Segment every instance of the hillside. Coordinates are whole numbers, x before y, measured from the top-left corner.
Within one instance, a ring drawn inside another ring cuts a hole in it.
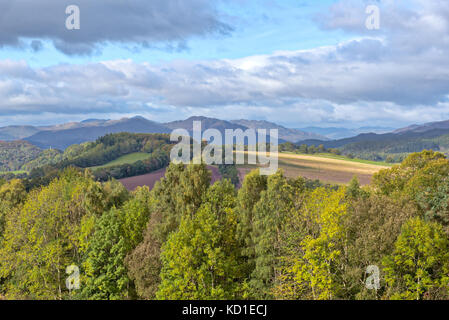
[[[240,124],[235,121],[229,121],[212,118],[198,116],[194,116],[189,118],[185,120],[166,123],[164,125],[173,130],[176,129],[186,129],[192,136],[193,130],[193,121],[201,121],[201,126],[202,132],[209,129],[214,129],[218,130],[221,134],[223,139],[225,138],[225,132],[227,129],[232,130],[239,130],[245,131],[250,128],[246,124],[252,123],[252,121],[245,120],[245,123]],[[282,138],[284,137],[278,136],[278,143],[282,143],[288,141]],[[281,127],[275,124],[271,124],[272,129]],[[271,138],[267,137],[267,142],[269,142]],[[247,144],[246,138],[245,140],[244,144]],[[266,133],[269,134],[269,132]]]
[[[31,184],[41,184],[43,180],[46,181],[46,177],[60,171],[62,169],[72,166],[77,167],[82,169],[89,168],[97,179],[106,181],[112,178],[118,179],[148,173],[165,167],[169,164],[170,158],[169,159],[170,151],[174,143],[170,142],[170,137],[166,134],[154,134],[116,133],[103,136],[94,141],[68,147],[63,153],[54,158],[61,161],[51,163],[34,169],[30,173],[30,178],[34,180]],[[51,151],[46,149],[43,153]],[[34,160],[27,165],[33,164]]]
[[[217,129],[224,135],[226,129],[230,129],[234,130],[239,129],[245,130],[249,128],[258,129],[279,129],[279,140],[281,143],[286,141],[293,142],[308,139],[320,139],[327,140],[324,136],[295,129],[289,129],[271,122],[263,121],[241,120],[229,121],[212,118],[196,116],[183,120],[164,123],[160,123],[148,120],[142,117],[137,116],[132,118],[123,118],[118,120],[89,119],[79,122],[71,122],[54,125],[42,126],[16,126],[0,127],[0,140],[9,141],[21,139],[28,141],[39,148],[46,149],[51,148],[64,150],[68,146],[96,140],[98,138],[107,134],[123,132],[138,133],[170,133],[175,129],[186,129],[191,135],[193,128],[193,121],[201,121],[203,131],[209,129]]]
[[[445,121],[432,122],[419,125],[415,124],[407,127],[396,130],[392,133],[396,133],[400,134],[412,132],[421,133],[438,129],[443,130],[449,130],[449,120],[445,120]]]
[[[20,140],[30,136],[40,131],[41,130],[37,127],[31,126],[9,126],[5,127],[1,127],[0,130],[0,140],[5,141],[7,141]]]
[[[193,121],[200,121],[203,131],[207,129],[217,129],[224,137],[226,129],[236,130],[259,129],[279,129],[279,143],[290,142],[312,146],[318,146],[322,144],[327,149],[338,148],[343,155],[376,161],[400,162],[409,153],[430,149],[449,152],[449,121],[434,122],[421,125],[414,125],[387,133],[378,133],[389,128],[373,127],[364,127],[356,129],[310,127],[305,130],[291,129],[266,121],[245,120],[245,119],[229,121],[199,116],[195,116],[184,120],[162,123],[151,121],[142,117],[126,118],[115,120],[89,119],[79,122],[72,122],[51,126],[34,127],[30,126],[12,126],[0,128],[0,136],[8,140],[33,134],[22,139],[41,149],[56,149],[65,150],[68,146],[94,141],[98,138],[108,134],[123,132],[136,133],[169,133],[176,129],[185,129],[192,135]],[[58,155],[54,158],[44,153],[41,158],[26,167],[27,170],[43,164],[51,164],[60,160]],[[326,136],[342,136],[361,131],[367,131],[371,133],[364,133],[341,139],[329,140]],[[5,167],[16,167],[23,162],[19,162],[14,165]],[[35,154],[28,161],[34,160]],[[3,157],[3,162],[9,160]]]
[[[279,135],[279,139],[291,142],[295,142],[310,139],[330,140],[323,135],[307,132],[296,129],[292,129],[281,126],[271,122],[265,121],[246,120],[240,119],[242,120],[235,120],[231,121],[232,123],[244,126],[248,128],[255,129],[278,129]]]
[[[445,152],[449,151],[449,129],[434,129],[425,131],[416,131],[414,130],[383,134],[376,134],[372,133],[366,134],[361,134],[355,137],[331,141],[309,140],[297,143],[297,144],[318,145],[322,144],[326,148],[339,148],[343,154],[355,156],[364,159],[380,161],[388,159],[393,162],[399,162],[406,157],[407,154],[428,149]]]
[[[139,117],[135,117],[129,119],[125,118],[121,120],[89,123],[74,128],[66,129],[55,129],[48,131],[42,131],[32,136],[24,139],[35,145],[42,148],[55,148],[64,150],[71,145],[78,144],[90,141],[94,141],[98,138],[107,134],[123,132],[136,133],[170,133],[169,129],[158,123]]]
[[[123,165],[124,164],[132,164],[138,161],[142,161],[147,159],[150,157],[150,153],[136,152],[124,155],[118,158],[100,166],[91,167],[91,169],[97,169],[110,167]]]
[[[27,172],[33,171],[32,170],[43,166],[55,164],[63,160],[64,158],[63,152],[59,150],[55,149],[45,149],[47,150],[42,150],[37,157],[31,160],[26,162],[20,169]]]
[[[201,127],[203,131],[209,129],[217,129],[224,136],[226,129],[230,129],[234,130],[239,129],[246,130],[247,127],[239,124],[233,123],[229,121],[199,116],[195,116],[181,121],[175,121],[163,124],[172,130],[179,129],[184,129],[188,131],[191,135],[193,131],[193,121],[201,121]]]
[[[42,150],[26,141],[18,141],[8,142],[0,141],[0,172],[13,171],[20,170],[23,165],[28,162],[38,157]]]

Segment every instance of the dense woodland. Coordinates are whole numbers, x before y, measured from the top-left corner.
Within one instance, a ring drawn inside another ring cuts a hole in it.
[[[23,165],[39,156],[42,150],[38,148],[27,142],[21,141],[6,142],[0,141],[0,172],[4,172],[11,171],[21,170]]]
[[[170,151],[174,144],[170,140],[170,136],[166,134],[146,134],[118,133],[107,135],[98,139],[94,142],[89,142],[78,145],[73,145],[67,148],[64,152],[54,149],[41,150],[37,148],[33,158],[27,162],[22,163],[20,169],[28,171],[23,173],[15,174],[4,172],[0,175],[3,179],[10,180],[16,178],[23,178],[27,191],[37,186],[46,185],[59,174],[60,171],[67,167],[90,168],[95,179],[101,181],[106,181],[112,178],[118,179],[138,175],[145,174],[168,166]],[[137,152],[148,153],[149,155],[147,159],[128,164],[114,165],[104,167],[96,168],[96,166],[102,166],[121,156]],[[26,141],[19,145],[29,145]]]
[[[419,152],[426,149],[444,152],[449,152],[449,129],[433,129],[424,132],[418,131],[412,131],[401,133],[373,134],[374,133],[363,134],[349,138],[331,141],[314,141],[314,140],[302,142],[308,145],[318,145],[322,143],[326,149],[338,149],[340,153],[346,156],[375,161],[384,161],[394,163],[402,162],[410,153]]]
[[[424,151],[409,156],[402,164],[375,174],[372,185],[361,188],[355,178],[348,186],[321,186],[309,183],[303,178],[287,179],[281,171],[269,177],[263,176],[256,170],[245,177],[241,188],[237,190],[230,180],[221,180],[210,186],[211,174],[204,165],[170,165],[165,176],[152,190],[140,188],[130,194],[118,181],[97,182],[90,172],[67,167],[46,186],[39,186],[28,191],[22,180],[3,181],[0,189],[0,294],[3,298],[32,299],[449,299],[449,162],[442,153]],[[66,267],[76,265],[80,270],[80,289],[69,291],[66,287]],[[366,287],[367,269],[371,264],[380,268],[380,289],[371,291]]]

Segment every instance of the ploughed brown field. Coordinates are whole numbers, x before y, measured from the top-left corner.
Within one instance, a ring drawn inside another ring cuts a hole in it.
[[[138,187],[143,186],[147,186],[151,189],[154,187],[155,183],[165,176],[166,168],[164,168],[148,174],[132,177],[122,179],[118,180],[130,191],[134,190]],[[212,166],[208,166],[208,168],[212,174],[212,183],[213,183],[221,179],[221,176],[217,167]]]
[[[358,177],[361,184],[363,185],[370,184],[373,174],[382,169],[390,168],[385,166],[337,159],[332,159],[316,156],[279,153],[279,168],[283,169],[286,176],[293,178],[300,176],[310,179],[317,179],[327,183],[340,184],[347,184],[355,174]],[[165,168],[148,174],[119,180],[129,190],[133,190],[140,186],[148,186],[150,189],[154,187],[155,183],[165,176]],[[250,165],[238,166],[240,181],[243,181],[244,176],[257,167]],[[216,166],[208,166],[212,173],[212,183],[222,178]]]

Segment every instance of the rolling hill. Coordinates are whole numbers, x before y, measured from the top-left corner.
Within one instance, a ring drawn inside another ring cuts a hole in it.
[[[380,161],[388,158],[392,161],[398,162],[402,160],[408,153],[417,152],[427,149],[449,153],[449,129],[442,129],[418,130],[413,129],[409,130],[396,131],[392,133],[380,134],[368,133],[349,138],[329,141],[314,140],[310,140],[299,142],[297,144],[318,145],[322,144],[326,148],[337,148],[341,150],[344,155],[352,155],[364,159]]]
[[[234,130],[238,129],[245,130],[249,128],[256,129],[279,129],[279,142],[281,143],[286,141],[293,142],[306,139],[320,139],[327,140],[324,136],[295,129],[289,129],[271,122],[263,121],[241,120],[229,121],[199,116],[191,117],[185,120],[162,123],[154,122],[138,116],[131,118],[124,118],[116,120],[89,119],[79,122],[71,122],[50,126],[16,126],[0,127],[0,140],[7,141],[12,141],[20,139],[25,140],[38,147],[43,149],[54,148],[63,150],[71,145],[85,142],[94,141],[98,138],[107,134],[120,132],[141,133],[170,133],[175,129],[186,129],[191,135],[193,128],[193,121],[201,121],[203,131],[207,129],[216,129],[224,135],[226,129],[230,129]]]
[[[129,118],[113,121],[104,121],[88,122],[73,128],[65,129],[55,129],[42,131],[24,139],[32,144],[41,148],[50,148],[65,149],[71,145],[90,141],[94,141],[98,138],[107,134],[123,132],[136,133],[168,133],[172,131],[161,124],[140,117]]]
[[[41,154],[42,150],[26,141],[16,141],[8,142],[0,141],[0,172],[4,172],[20,170],[23,165],[30,161],[35,159]]]
[[[259,121],[242,119],[229,121],[201,116],[195,116],[184,120],[165,123],[160,123],[148,120],[142,117],[125,118],[118,120],[89,119],[79,122],[72,122],[51,126],[34,127],[30,126],[11,126],[0,128],[0,140],[10,141],[16,139],[22,139],[41,149],[59,149],[64,150],[69,146],[92,141],[107,134],[123,132],[136,133],[170,133],[175,129],[185,129],[192,135],[193,121],[200,121],[203,131],[207,129],[216,129],[224,136],[226,129],[240,129],[244,131],[248,129],[279,129],[279,143],[290,142],[317,146],[323,144],[325,148],[339,148],[343,154],[369,160],[381,161],[401,161],[407,153],[431,149],[449,153],[449,120],[410,126],[386,133],[378,133],[389,128],[368,127],[356,129],[353,131],[376,131],[369,133],[364,133],[340,139],[330,140],[325,136],[351,135],[350,129],[340,128],[324,128],[310,127],[306,130],[290,129],[268,121]]]
[[[3,141],[7,141],[20,140],[30,136],[40,131],[41,130],[37,127],[31,126],[9,126],[5,127],[1,127],[0,130],[0,140]]]
[[[402,134],[411,132],[420,133],[431,131],[439,129],[440,130],[449,130],[449,120],[444,120],[446,121],[433,122],[427,123],[420,125],[415,124],[407,127],[398,129],[393,132],[393,133]]]

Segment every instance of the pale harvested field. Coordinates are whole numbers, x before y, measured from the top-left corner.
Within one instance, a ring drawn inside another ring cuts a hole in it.
[[[300,155],[285,153],[279,153],[279,168],[283,169],[286,176],[293,178],[300,176],[310,179],[318,179],[324,182],[330,183],[345,184],[349,182],[355,174],[358,177],[361,184],[365,185],[370,183],[373,175],[375,173],[382,169],[387,169],[387,166],[377,165],[344,160],[327,158],[309,155]],[[238,168],[242,175],[246,174],[256,167],[245,165]]]
[[[370,183],[373,174],[382,169],[389,168],[385,166],[362,163],[337,159],[333,159],[316,156],[290,154],[286,153],[279,153],[279,168],[283,169],[286,176],[292,178],[297,178],[299,175],[309,179],[317,179],[327,183],[340,184],[346,184],[351,180],[354,175],[357,175],[361,184],[365,185]],[[157,181],[164,177],[166,168],[145,175],[121,179],[122,184],[129,190],[133,190],[139,186],[147,186],[151,189]],[[258,167],[254,165],[242,165],[238,167],[240,181],[242,182],[246,174]],[[216,166],[207,166],[212,173],[212,183],[220,179],[221,177]]]

